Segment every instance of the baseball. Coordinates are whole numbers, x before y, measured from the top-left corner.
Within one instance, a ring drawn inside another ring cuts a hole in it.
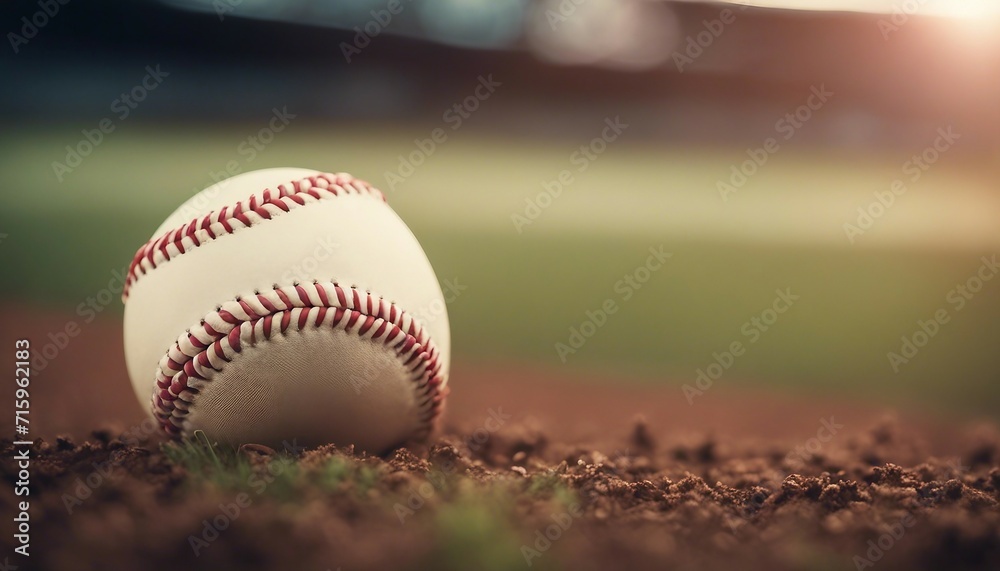
[[[421,245],[375,187],[346,173],[328,174],[301,168],[273,168],[241,174],[206,188],[175,211],[138,250],[131,265],[123,295],[126,365],[136,396],[169,435],[181,437],[202,429],[210,438],[234,444],[259,443],[277,447],[294,440],[300,445],[351,444],[373,453],[425,438],[434,428],[446,395],[450,353],[450,330],[441,288]]]

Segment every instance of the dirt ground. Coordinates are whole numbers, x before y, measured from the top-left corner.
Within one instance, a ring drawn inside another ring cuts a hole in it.
[[[25,569],[457,569],[972,569],[1000,569],[1000,429],[987,422],[965,423],[911,412],[895,413],[857,403],[714,391],[688,406],[677,387],[640,386],[556,370],[459,362],[452,375],[452,391],[442,431],[426,444],[375,458],[346,447],[280,451],[246,446],[219,465],[204,467],[150,434],[124,374],[119,322],[100,318],[71,340],[53,361],[32,377],[32,446],[3,443],[0,539],[7,562]],[[66,316],[13,311],[0,333],[5,344],[22,335],[40,341],[66,323]],[[30,500],[30,558],[14,553],[18,501]],[[15,455],[26,451],[31,459],[29,497],[15,497],[21,476]],[[4,394],[3,410],[12,410],[11,395]]]

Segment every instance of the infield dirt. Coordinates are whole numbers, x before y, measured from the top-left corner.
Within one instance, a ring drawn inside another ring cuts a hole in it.
[[[102,334],[81,336],[39,378],[32,400],[40,423],[31,455],[31,558],[8,558],[22,569],[449,569],[1000,569],[1000,433],[994,423],[965,423],[916,413],[889,414],[877,406],[775,395],[741,395],[718,389],[689,406],[677,388],[643,386],[538,369],[460,365],[453,374],[453,390],[442,430],[431,442],[373,457],[343,446],[281,452],[251,445],[231,454],[218,447],[219,463],[200,464],[191,458],[215,458],[203,444],[172,448],[141,429],[142,414],[123,375],[114,323]],[[3,514],[16,514],[14,446],[3,441]],[[6,555],[13,549],[14,522],[7,516],[0,525]]]

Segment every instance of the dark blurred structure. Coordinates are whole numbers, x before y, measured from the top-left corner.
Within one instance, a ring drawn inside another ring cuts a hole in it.
[[[238,121],[280,104],[315,119],[415,122],[440,120],[441,107],[467,91],[480,74],[502,78],[507,103],[484,111],[477,127],[533,135],[572,135],[581,118],[620,112],[624,104],[637,121],[632,136],[687,143],[740,143],[772,130],[774,120],[801,103],[813,85],[835,92],[839,105],[815,117],[815,123],[796,143],[855,148],[923,143],[930,132],[949,123],[963,126],[963,148],[996,151],[1000,135],[1000,35],[995,20],[893,14],[823,13],[682,2],[615,2],[614,18],[605,0],[551,2],[422,0],[393,2],[253,2],[249,0],[71,1],[59,7],[25,44],[13,39],[42,7],[37,1],[6,2],[0,9],[8,42],[1,65],[5,88],[0,93],[0,110],[5,122],[65,122],[99,113],[151,63],[175,73],[169,98],[151,98],[142,111],[145,119],[169,121]],[[731,10],[731,23],[721,22],[723,10]],[[690,45],[710,38],[700,50]]]

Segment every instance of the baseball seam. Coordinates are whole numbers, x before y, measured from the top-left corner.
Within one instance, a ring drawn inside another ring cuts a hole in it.
[[[332,199],[344,194],[367,194],[385,202],[384,194],[368,183],[345,173],[322,173],[277,186],[277,190],[265,189],[260,197],[253,195],[245,201],[240,201],[193,220],[150,240],[137,250],[130,265],[122,295],[122,301],[127,300],[130,289],[135,282],[148,272],[176,257],[215,239],[258,224],[279,215],[315,202]]]
[[[394,352],[407,370],[417,395],[421,426],[412,437],[419,440],[432,431],[435,419],[439,416],[447,390],[441,371],[442,362],[437,348],[424,328],[406,312],[381,297],[333,282],[314,282],[281,287],[276,285],[273,290],[225,302],[178,338],[160,361],[156,374],[151,406],[154,415],[168,434],[176,437],[184,434],[184,421],[201,390],[217,376],[234,357],[248,347],[258,346],[275,336],[311,328],[338,328],[382,344]]]

